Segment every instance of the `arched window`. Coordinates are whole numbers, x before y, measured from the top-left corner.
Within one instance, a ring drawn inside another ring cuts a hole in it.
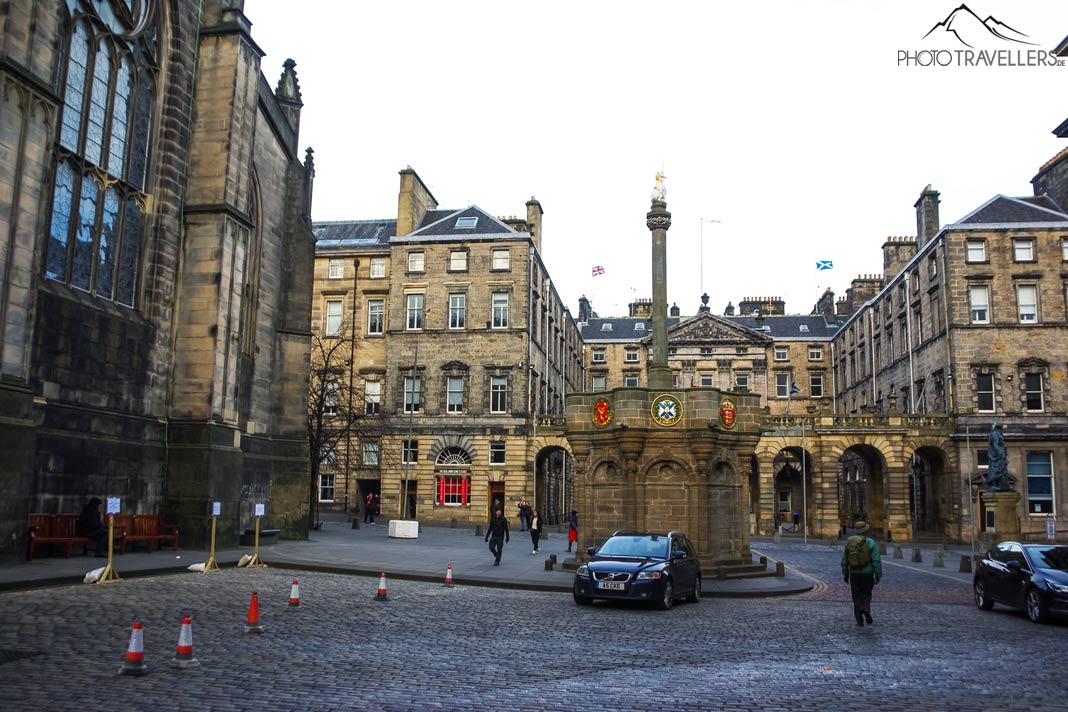
[[[45,276],[118,303],[134,307],[142,254],[142,230],[149,197],[144,192],[155,91],[157,23],[156,0],[68,0],[71,19],[63,83],[64,104],[57,128],[55,173]]]

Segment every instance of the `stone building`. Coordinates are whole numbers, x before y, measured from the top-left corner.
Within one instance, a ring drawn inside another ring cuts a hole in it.
[[[423,521],[484,521],[495,499],[514,517],[518,500],[528,500],[552,521],[561,517],[570,501],[564,479],[571,465],[566,443],[557,435],[546,437],[539,427],[562,419],[564,395],[582,387],[582,343],[576,324],[559,297],[541,258],[543,215],[541,204],[531,197],[524,218],[497,218],[476,206],[444,210],[411,167],[401,170],[397,218],[316,223],[316,276],[312,325],[318,338],[350,338],[355,349],[354,372],[342,368],[337,378],[353,380],[353,392],[365,402],[352,438],[342,440],[318,490],[324,505],[360,511],[367,493],[379,494],[383,517],[416,517]]]
[[[240,0],[167,3],[156,0],[18,0],[0,5],[0,338],[0,437],[5,455],[0,468],[0,556],[12,560],[25,552],[27,512],[78,512],[90,496],[119,496],[125,513],[158,513],[180,525],[182,545],[205,544],[212,501],[221,501],[219,545],[236,543],[236,531],[251,524],[254,503],[265,503],[268,522],[301,536],[306,529],[308,460],[304,424],[313,244],[310,221],[312,166],[297,149],[302,100],[292,61],[286,63],[274,88],[260,72],[261,51],[252,39]]]

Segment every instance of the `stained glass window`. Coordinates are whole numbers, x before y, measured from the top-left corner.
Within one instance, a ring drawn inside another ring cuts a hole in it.
[[[46,277],[128,306],[135,306],[142,251],[143,212],[149,197],[144,194],[158,66],[153,9],[158,0],[71,0],[69,4],[77,20],[72,26],[65,57],[64,102],[56,136],[56,158],[48,245],[44,271]]]

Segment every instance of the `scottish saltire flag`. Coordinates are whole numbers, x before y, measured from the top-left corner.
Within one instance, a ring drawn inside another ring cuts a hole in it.
[[[790,395],[801,393],[801,389],[797,386],[796,382],[792,382],[790,388],[790,392],[789,390]]]
[[[599,266],[593,266],[592,271],[592,276],[598,276],[604,274],[605,270],[603,266],[597,265]]]
[[[833,260],[820,260],[816,262],[816,269],[820,271],[827,270],[831,270],[833,267]]]

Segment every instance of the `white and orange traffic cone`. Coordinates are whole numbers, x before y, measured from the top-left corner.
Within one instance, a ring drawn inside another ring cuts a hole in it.
[[[291,591],[288,604],[291,608],[300,606],[300,592],[298,580],[294,579],[292,582]]]
[[[386,588],[386,574],[381,572],[380,580],[376,596],[373,600],[381,602],[387,602],[388,600]]]
[[[453,567],[448,563],[446,576],[444,586],[447,587],[454,587],[452,572]]]
[[[180,668],[195,667],[201,664],[193,657],[193,652],[191,619],[189,615],[185,615],[182,622],[175,657],[171,663]]]
[[[142,627],[139,622],[134,622],[128,649],[121,667],[118,674],[131,675],[145,675],[148,671],[144,660],[143,633]]]
[[[245,627],[245,633],[264,633],[264,627],[260,624],[258,598],[257,592],[252,592]]]

